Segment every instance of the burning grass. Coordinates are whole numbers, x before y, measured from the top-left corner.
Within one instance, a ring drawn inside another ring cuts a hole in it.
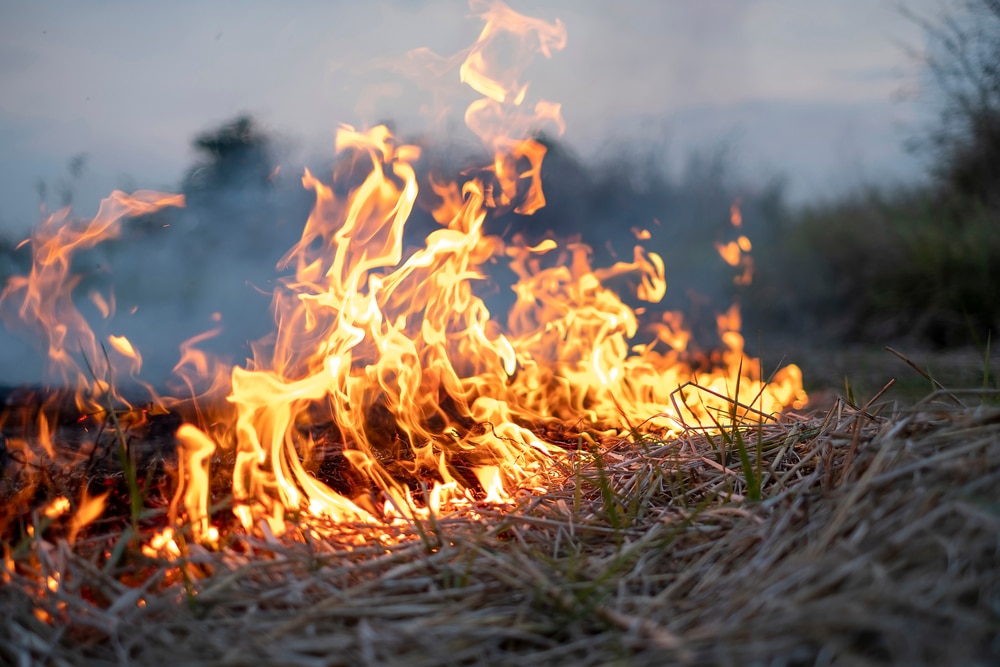
[[[713,438],[696,429],[669,441],[646,435],[571,449],[544,493],[523,495],[514,505],[482,504],[389,525],[342,524],[323,538],[307,525],[279,537],[232,532],[216,552],[188,542],[183,556],[173,562],[144,556],[134,535],[100,527],[128,523],[127,512],[95,525],[71,549],[59,524],[35,510],[33,534],[8,550],[1,593],[8,621],[0,632],[0,655],[12,664],[161,664],[168,654],[177,664],[605,664],[621,660],[630,664],[984,664],[1000,658],[1000,411],[995,404],[965,408],[983,397],[938,393],[909,409],[841,402],[822,416],[785,415],[780,422],[744,422]],[[380,539],[359,542],[375,528]]]
[[[97,333],[78,306],[84,295],[72,256],[120,235],[123,221],[185,204],[182,197],[147,191],[111,194],[91,221],[72,220],[68,209],[51,215],[31,235],[32,271],[10,279],[0,296],[0,315],[41,345],[53,391],[4,406],[1,600],[10,622],[0,632],[0,656],[16,664],[202,664],[401,664],[683,662],[871,660],[913,662],[997,657],[997,409],[965,407],[953,394],[887,418],[880,407],[842,402],[821,419],[784,412],[805,405],[801,371],[792,364],[766,377],[759,360],[745,356],[738,304],[716,317],[720,345],[708,355],[689,348],[682,317],[661,307],[666,288],[663,258],[640,243],[611,266],[592,267],[592,249],[580,240],[491,233],[487,221],[510,212],[527,217],[542,207],[540,126],[562,127],[559,104],[529,99],[520,75],[537,52],[548,57],[566,44],[565,26],[518,15],[500,1],[470,3],[484,23],[478,41],[452,59],[410,52],[437,73],[452,69],[480,96],[466,108],[465,121],[495,155],[492,163],[452,181],[420,170],[421,146],[401,143],[384,125],[364,131],[340,127],[332,183],[305,171],[302,183],[316,198],[300,238],[282,259],[273,295],[274,334],[251,343],[252,358],[236,367],[200,349],[226,322],[183,343],[168,397],[141,378],[141,352],[123,335]],[[750,282],[753,264],[737,201],[730,211],[730,240],[715,247],[742,287]],[[477,291],[495,263],[508,266],[516,301],[508,313],[493,314]],[[405,240],[410,212],[422,205],[438,226],[413,247]],[[114,293],[94,289],[86,297],[113,327]],[[143,390],[143,400],[127,398],[126,385]]]
[[[484,24],[476,42],[449,59],[418,49],[407,56],[441,77],[449,71],[478,95],[465,109],[465,124],[494,153],[492,162],[452,175],[422,168],[423,146],[401,142],[384,124],[363,131],[344,125],[335,134],[336,161],[329,182],[305,169],[301,185],[316,198],[298,239],[277,264],[272,296],[273,333],[248,343],[251,355],[238,365],[200,347],[232,324],[213,315],[214,326],[180,344],[181,357],[164,389],[143,379],[141,351],[121,332],[112,285],[88,290],[90,319],[81,308],[85,288],[77,254],[119,237],[128,222],[186,206],[186,197],[150,191],[112,192],[91,221],[74,219],[68,209],[49,215],[30,235],[31,269],[9,279],[0,296],[0,318],[37,344],[45,357],[46,381],[73,392],[73,416],[86,425],[111,423],[126,491],[131,534],[140,534],[148,482],[163,479],[142,469],[122,427],[122,419],[140,423],[161,414],[177,414],[175,460],[168,465],[174,494],[159,493],[168,521],[143,547],[148,556],[181,557],[185,540],[223,549],[233,526],[212,523],[211,460],[230,471],[227,493],[242,533],[282,535],[291,529],[331,535],[343,524],[421,520],[461,504],[513,502],[517,493],[551,488],[550,477],[570,460],[552,433],[588,431],[591,444],[631,430],[631,418],[648,416],[650,428],[666,437],[687,424],[718,428],[716,414],[742,404],[765,416],[805,405],[801,372],[793,363],[765,378],[760,362],[745,355],[738,303],[715,316],[719,343],[708,353],[691,350],[682,315],[662,306],[666,285],[664,259],[643,245],[652,233],[636,227],[631,252],[608,266],[594,266],[592,246],[550,230],[531,233],[500,231],[487,224],[509,214],[526,218],[545,206],[541,166],[548,147],[537,138],[543,128],[563,129],[560,104],[530,96],[522,76],[537,54],[547,58],[566,45],[565,25],[520,15],[498,0],[472,0],[470,7]],[[0,424],[17,432],[14,448],[23,467],[58,479],[83,453],[63,446],[58,394],[29,409],[34,419],[0,414]],[[716,249],[740,286],[750,282],[753,265],[738,203],[732,204],[727,237]],[[68,542],[122,498],[99,492],[89,462]],[[507,312],[492,312],[484,299],[497,264],[516,300]],[[408,242],[411,214],[420,209],[437,227]],[[147,410],[126,398],[123,382],[144,390]],[[15,497],[30,502],[38,476],[30,473]],[[751,496],[759,495],[757,482],[743,453]],[[93,462],[100,438],[87,444]],[[332,464],[339,474],[319,476]]]

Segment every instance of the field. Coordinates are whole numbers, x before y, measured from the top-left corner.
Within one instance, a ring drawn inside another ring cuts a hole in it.
[[[189,543],[183,559],[167,563],[139,552],[125,517],[106,519],[70,549],[63,530],[36,511],[33,528],[7,550],[1,599],[8,619],[0,632],[0,656],[17,665],[186,664],[195,665],[514,664],[993,664],[1000,656],[1000,412],[994,391],[935,391],[907,408],[878,398],[854,405],[839,397],[824,414],[785,414],[778,423],[758,418],[729,425],[713,438],[696,431],[667,442],[645,434],[604,444],[602,450],[572,446],[546,494],[525,494],[514,506],[487,506],[395,526],[341,526],[334,538],[322,539],[305,530],[278,538],[232,534],[216,552]],[[148,510],[142,525],[155,525],[157,510]]]
[[[0,339],[11,364],[0,392],[0,610],[0,663],[16,665],[358,665],[1000,665],[1000,389],[995,339],[1000,327],[1000,177],[991,172],[1000,123],[971,124],[971,142],[938,138],[937,173],[923,185],[875,188],[796,208],[786,205],[780,179],[748,188],[734,178],[724,150],[692,157],[687,174],[673,175],[650,148],[622,147],[599,164],[587,164],[567,146],[540,131],[473,171],[451,145],[409,147],[378,126],[366,134],[340,128],[355,153],[323,166],[335,184],[280,174],[273,139],[247,115],[194,139],[199,157],[173,195],[116,193],[97,234],[49,216],[27,243],[0,238],[0,316],[49,356],[35,363]],[[696,380],[715,374],[728,392],[790,362],[800,365],[811,400],[803,408],[765,414],[763,396],[701,401],[699,420],[671,435],[648,414],[629,414],[618,402],[627,392],[666,412],[665,392],[707,392]],[[214,388],[198,397],[121,406],[141,349],[152,386],[186,365]],[[197,333],[220,357],[189,355],[175,368],[177,344]],[[15,363],[56,378],[47,390],[12,379]],[[374,519],[368,523],[329,519],[340,500]],[[435,508],[431,495],[450,484],[463,490]],[[473,177],[441,188],[434,170]],[[986,96],[985,116],[1000,119],[1000,102]],[[665,359],[687,369],[675,383]],[[530,391],[544,406],[516,403]],[[267,340],[273,322],[286,327]]]
[[[768,664],[995,664],[1000,658],[1000,414],[997,363],[988,334],[996,311],[987,273],[998,245],[989,223],[969,227],[978,254],[952,250],[932,231],[945,220],[940,210],[910,218],[912,200],[904,196],[889,207],[861,206],[872,217],[857,223],[857,200],[786,218],[762,197],[743,200],[747,231],[754,237],[758,279],[735,293],[724,271],[714,296],[741,299],[748,317],[747,352],[764,358],[764,369],[794,362],[801,366],[811,401],[803,410],[772,418],[741,408],[720,416],[712,432],[694,427],[670,440],[639,423],[623,438],[593,438],[569,425],[545,437],[565,448],[542,491],[525,489],[509,504],[486,504],[391,524],[326,526],[325,537],[305,526],[281,536],[233,530],[232,499],[221,477],[213,487],[212,521],[225,533],[218,549],[207,549],[185,535],[178,558],[144,549],[166,522],[177,464],[172,440],[180,418],[163,414],[140,427],[106,421],[94,437],[70,416],[57,433],[59,452],[44,466],[18,457],[4,432],[4,561],[0,602],[8,621],[0,630],[0,661],[20,665],[187,664],[195,665]],[[693,209],[674,247],[662,239],[674,308],[720,263],[700,210]],[[111,490],[107,511],[76,537],[71,514],[47,513],[58,495],[79,499],[79,489]],[[636,223],[682,192],[667,182],[654,182],[623,221]],[[38,411],[42,399],[23,386],[5,395],[6,410]],[[141,250],[157,239],[138,236],[140,252],[120,244],[108,253],[155,272]],[[712,209],[725,230],[735,192],[715,197]],[[573,198],[556,184],[550,220],[574,217],[558,205]],[[924,282],[911,290],[912,263],[918,255],[951,258],[919,265]],[[137,468],[115,457],[120,437],[137,454]],[[909,228],[917,240],[900,251],[895,235]],[[72,442],[98,442],[82,460]],[[194,204],[192,216],[213,211],[213,204]],[[904,254],[884,263],[886,244]],[[24,272],[24,249],[10,264]],[[223,452],[213,467],[232,467]]]

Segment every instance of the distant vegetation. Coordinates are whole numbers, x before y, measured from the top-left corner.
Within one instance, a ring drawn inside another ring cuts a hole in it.
[[[949,195],[931,187],[864,191],[793,214],[781,237],[759,245],[756,281],[747,294],[748,310],[760,328],[803,333],[826,341],[891,343],[897,341],[937,348],[985,344],[988,334],[995,340],[1000,329],[1000,245],[998,211],[977,199]]]
[[[923,186],[865,190],[793,214],[778,238],[760,249],[758,279],[749,299],[760,319],[794,327],[801,324],[819,328],[836,340],[889,341],[902,338],[940,348],[963,345],[984,346],[988,335],[995,341],[1000,331],[1000,0],[958,0],[946,16],[910,16],[922,25],[928,39],[923,103],[937,112],[937,118],[913,144],[929,161],[931,179]]]

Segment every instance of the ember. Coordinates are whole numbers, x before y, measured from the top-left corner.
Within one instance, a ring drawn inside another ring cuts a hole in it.
[[[457,181],[438,173],[422,184],[415,167],[422,148],[400,142],[384,125],[362,131],[343,125],[336,133],[337,168],[331,184],[306,170],[301,183],[316,199],[299,241],[278,266],[295,271],[273,291],[274,335],[257,342],[246,365],[230,367],[197,348],[209,333],[185,343],[176,371],[190,395],[161,398],[150,385],[148,409],[119,392],[118,380],[141,377],[141,353],[122,335],[99,340],[73,300],[78,278],[70,273],[74,253],[116,236],[127,218],[183,204],[182,197],[150,192],[113,193],[90,222],[72,221],[66,209],[51,216],[31,235],[32,272],[11,279],[0,300],[10,325],[46,342],[50,382],[73,389],[74,411],[98,428],[110,418],[132,502],[133,528],[138,531],[144,508],[133,505],[142,485],[156,485],[156,470],[136,471],[140,457],[125,432],[168,413],[181,418],[165,523],[143,539],[143,554],[170,559],[181,558],[188,540],[212,547],[234,530],[277,537],[295,527],[315,536],[332,535],[344,524],[389,525],[457,509],[507,504],[520,495],[545,492],[553,469],[567,456],[566,442],[592,443],[640,428],[663,436],[718,426],[720,415],[770,417],[787,407],[804,405],[800,371],[790,365],[765,381],[758,361],[745,356],[737,307],[717,318],[723,348],[711,370],[692,364],[680,316],[669,312],[651,316],[667,290],[661,256],[637,243],[630,261],[592,268],[588,246],[553,237],[531,245],[520,234],[507,239],[484,231],[488,218],[509,211],[528,216],[545,206],[541,168],[546,152],[536,133],[563,129],[559,104],[530,98],[522,73],[537,53],[549,58],[566,44],[564,25],[520,16],[502,4],[471,2],[485,24],[476,43],[453,61],[459,79],[482,96],[465,109],[466,124],[494,154],[493,162]],[[6,414],[5,426],[23,431],[8,442],[25,471],[91,465],[101,433],[86,447],[68,448],[57,433],[63,395],[56,392],[31,416]],[[41,514],[51,522],[67,515],[70,543],[113,502],[84,484],[47,504]],[[516,276],[516,302],[504,321],[491,312],[475,290],[491,263],[505,260]],[[416,250],[404,246],[404,231],[420,190],[430,187],[438,198],[433,216],[439,225]],[[741,270],[737,283],[751,280],[750,241],[742,232],[739,207],[734,205],[731,222],[737,238],[717,248],[725,261]],[[643,320],[608,283],[624,275],[635,288],[630,297],[651,304]],[[229,494],[213,482],[227,475],[234,524],[214,504]],[[113,314],[115,299],[95,292],[89,297],[104,318]],[[359,541],[379,538],[377,527],[359,535]],[[649,240],[649,231],[636,229],[637,242]]]

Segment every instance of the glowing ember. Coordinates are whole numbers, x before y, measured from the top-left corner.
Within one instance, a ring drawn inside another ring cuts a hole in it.
[[[553,461],[565,454],[538,433],[554,431],[617,434],[639,423],[668,434],[694,425],[712,426],[718,414],[756,412],[765,416],[804,402],[799,369],[789,365],[766,384],[757,361],[744,357],[737,308],[719,316],[718,329],[725,347],[718,368],[696,371],[683,361],[689,337],[678,314],[668,313],[641,335],[637,313],[606,285],[611,278],[629,275],[639,300],[656,305],[666,292],[661,256],[636,244],[631,261],[592,269],[588,246],[549,239],[531,247],[519,236],[506,239],[484,233],[486,218],[506,210],[529,215],[545,205],[540,171],[546,148],[532,137],[544,126],[561,130],[560,105],[541,100],[530,103],[522,74],[536,53],[549,57],[566,43],[563,26],[521,16],[501,3],[472,2],[486,25],[459,68],[459,78],[482,96],[466,109],[466,123],[495,154],[491,165],[461,183],[433,175],[429,185],[441,201],[433,214],[439,225],[416,250],[403,247],[404,230],[420,189],[415,165],[422,149],[399,143],[383,125],[364,131],[340,127],[335,146],[341,160],[332,185],[306,171],[301,182],[316,198],[301,237],[279,264],[295,271],[274,292],[275,335],[257,343],[247,367],[228,367],[197,348],[219,328],[184,343],[176,373],[184,396],[156,401],[188,419],[177,432],[178,466],[168,525],[143,547],[146,555],[180,556],[182,527],[194,542],[216,545],[220,534],[210,515],[210,462],[217,453],[232,462],[233,511],[245,530],[281,535],[292,515],[322,533],[341,522],[391,521],[479,502],[506,503],[517,493],[544,490]],[[112,336],[102,345],[73,303],[72,253],[118,234],[120,219],[183,204],[182,198],[141,191],[131,196],[115,192],[88,225],[70,223],[67,210],[53,215],[32,235],[32,273],[10,280],[1,301],[16,305],[20,325],[44,336],[52,380],[77,388],[77,409],[102,414],[112,403],[129,407],[115,390],[114,377],[138,376],[142,358],[126,337]],[[473,291],[489,262],[508,261],[516,277],[516,302],[503,325]],[[337,447],[355,483],[335,489],[315,473],[319,447],[313,425],[324,425],[325,439]],[[753,269],[737,205],[730,220],[739,237],[717,247],[725,261],[743,271],[736,281],[748,281]],[[83,497],[74,514],[71,539],[103,511],[105,496]],[[114,296],[93,292],[89,297],[104,318],[114,312]],[[49,423],[40,411],[38,442],[54,459]],[[43,510],[47,517],[69,512],[69,501],[62,497]],[[631,230],[638,242],[651,238],[647,229]]]

